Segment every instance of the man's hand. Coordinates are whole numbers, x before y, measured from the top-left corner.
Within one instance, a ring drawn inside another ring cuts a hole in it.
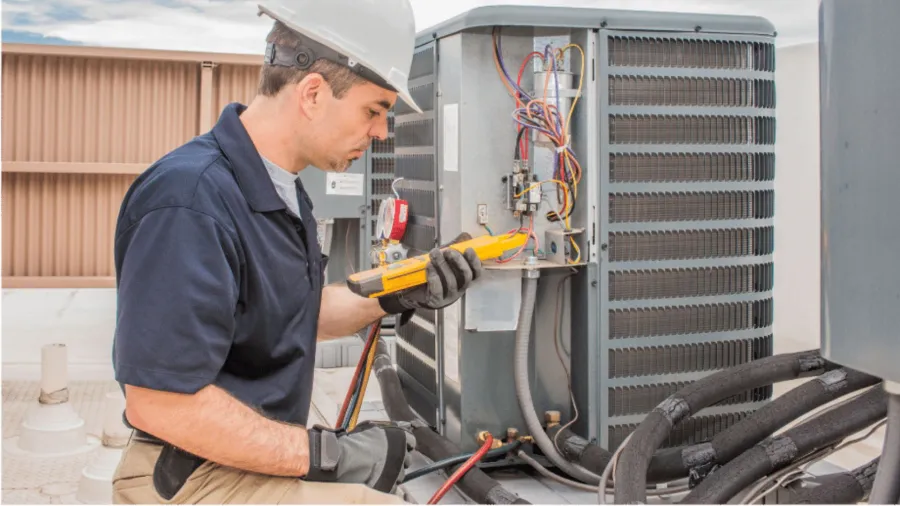
[[[329,482],[360,483],[383,492],[392,493],[405,476],[405,470],[410,464],[409,454],[415,447],[415,439],[411,432],[393,424],[382,424],[374,422],[362,422],[349,432],[331,430],[317,425],[309,430],[310,468],[304,480]]]
[[[473,249],[469,247],[463,254],[451,248],[443,250],[436,248],[429,253],[430,261],[426,271],[427,280],[426,284],[422,285],[400,292],[379,297],[379,302],[382,308],[389,314],[395,314],[418,308],[433,309],[440,309],[450,305],[459,299],[473,281],[478,279],[481,275],[483,270],[482,263]]]

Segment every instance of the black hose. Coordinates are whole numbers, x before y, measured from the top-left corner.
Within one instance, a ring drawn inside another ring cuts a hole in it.
[[[562,456],[568,460],[579,464],[586,469],[597,474],[601,474],[611,459],[612,453],[596,444],[592,443],[560,425],[553,425],[546,429],[547,434],[559,449]]]
[[[438,461],[456,456],[462,453],[456,445],[431,429],[417,418],[405,399],[399,378],[391,363],[387,348],[382,340],[378,340],[373,366],[373,370],[379,383],[383,405],[390,419],[395,422],[414,422],[412,431],[417,443],[417,450],[433,461]],[[478,468],[472,468],[456,484],[460,491],[478,504],[531,504],[507,490],[498,482]]]
[[[848,394],[878,384],[881,379],[850,369],[837,369],[821,375],[787,392],[729,428],[717,434],[711,441],[686,447],[657,452],[649,466],[648,477],[649,482],[664,482],[686,477],[692,468],[704,466],[725,464],[792,421],[836,399]]]
[[[716,435],[711,441],[690,446],[657,451],[650,463],[646,480],[651,483],[663,483],[687,477],[692,468],[712,464],[722,465],[770,435],[791,421],[825,404],[845,395],[876,384],[880,379],[851,369],[837,369],[824,374],[793,389],[759,409],[752,415]],[[554,426],[547,429],[547,433],[558,445],[564,457],[581,465],[592,472],[602,473],[613,455],[598,445],[589,442],[561,426]]]
[[[900,394],[890,394],[889,399],[889,410],[888,421],[881,459],[869,502],[873,504],[897,504],[900,500]]]
[[[796,504],[855,504],[865,500],[871,491],[879,459],[875,459],[867,464],[852,471],[827,475],[821,477],[816,480],[818,486],[799,489],[792,498],[791,503]]]
[[[744,391],[779,382],[803,377],[819,375],[838,366],[828,362],[821,357],[819,349],[795,353],[768,357],[724,370],[697,380],[671,396],[651,411],[634,432],[621,454],[615,472],[615,502],[620,504],[645,503],[647,478],[650,463],[655,452],[665,440],[675,425],[692,414],[715,403]]]
[[[441,460],[407,473],[401,483],[405,483],[410,481],[457,464],[461,464],[468,460],[475,452],[469,452]],[[521,441],[516,441],[491,450],[486,453],[481,462],[502,457],[509,453],[514,452],[522,445]]]
[[[866,428],[884,418],[887,412],[886,394],[881,387],[874,387],[867,392],[847,403],[823,413],[814,418],[756,445],[711,474],[679,502],[683,504],[723,504],[761,478],[787,466],[797,459],[838,442],[846,437]]]

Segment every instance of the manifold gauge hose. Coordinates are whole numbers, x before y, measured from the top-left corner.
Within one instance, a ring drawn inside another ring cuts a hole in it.
[[[379,240],[389,240],[398,241],[403,238],[406,228],[409,216],[409,205],[407,201],[393,197],[389,197],[381,202],[377,219],[376,228]]]

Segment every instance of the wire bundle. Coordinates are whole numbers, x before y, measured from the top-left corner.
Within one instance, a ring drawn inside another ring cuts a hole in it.
[[[578,185],[582,176],[582,169],[570,145],[570,128],[571,118],[583,87],[585,56],[581,47],[576,44],[569,44],[557,51],[548,45],[543,54],[535,51],[529,54],[522,63],[516,81],[512,79],[503,60],[499,28],[493,31],[493,56],[496,67],[507,89],[515,100],[516,107],[512,115],[518,130],[515,153],[515,160],[527,160],[528,146],[528,136],[524,135],[528,131],[537,132],[547,137],[555,147],[553,178],[530,186],[518,194],[517,199],[535,187],[545,184],[557,184],[557,199],[562,206],[560,210],[547,212],[546,218],[552,222],[563,222],[566,230],[571,230],[570,220],[577,196]],[[558,62],[568,50],[575,48],[582,54],[578,89],[564,122],[561,116],[559,100],[559,73]],[[543,86],[543,96],[539,98],[533,97],[520,86],[526,66],[536,58],[540,59],[546,71]],[[577,257],[569,263],[579,263],[581,255],[576,242],[569,237]],[[555,94],[552,101],[548,96],[551,73],[554,78]],[[529,228],[533,231],[533,220]]]
[[[357,365],[349,388],[337,418],[337,428],[352,430],[356,426],[368,383],[377,348],[377,342],[380,337],[381,327],[381,318],[371,325],[366,343]]]

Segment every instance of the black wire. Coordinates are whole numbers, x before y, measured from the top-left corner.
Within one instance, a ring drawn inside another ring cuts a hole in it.
[[[452,466],[466,462],[475,452],[470,452],[441,460],[411,472],[407,474],[401,483],[405,483],[412,480]],[[516,451],[522,445],[521,441],[517,441],[489,451],[485,454],[484,459],[490,459],[504,456],[508,453]]]
[[[523,126],[519,129],[515,144],[514,160],[518,161],[522,159],[521,156],[521,151],[520,147],[522,138],[524,133],[527,129]]]

